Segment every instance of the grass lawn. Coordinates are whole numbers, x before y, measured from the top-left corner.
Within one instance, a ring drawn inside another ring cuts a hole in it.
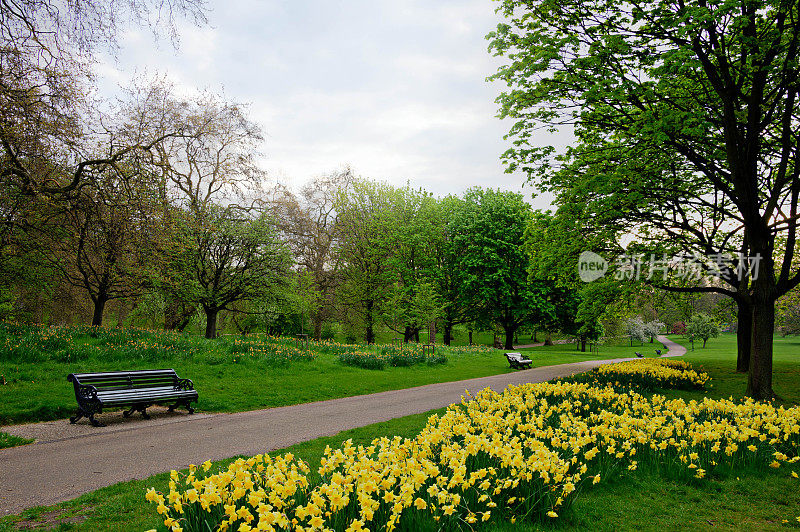
[[[177,336],[177,348],[163,349],[164,337],[157,334],[142,333],[141,337],[131,340],[134,349],[120,341],[121,348],[106,349],[108,344],[88,335],[76,335],[65,343],[52,341],[58,348],[52,357],[30,356],[28,361],[8,356],[0,359],[0,371],[8,383],[0,388],[0,425],[67,418],[75,412],[75,400],[72,385],[65,379],[69,373],[145,369],[173,367],[179,376],[192,379],[199,394],[198,411],[231,412],[290,405],[405,388],[434,383],[454,381],[511,372],[502,350],[483,353],[448,353],[446,364],[436,365],[421,364],[408,367],[388,367],[380,371],[342,365],[333,354],[319,352],[314,360],[294,360],[282,365],[271,364],[259,359],[231,354],[231,338],[215,340]],[[595,359],[633,356],[633,352],[645,348],[624,346],[607,346],[594,353],[579,353],[572,344],[523,349],[533,360],[534,367]]]
[[[688,351],[684,358],[697,368],[701,368],[714,376],[712,392],[716,397],[741,397],[747,389],[747,374],[736,373],[736,334],[726,333],[719,337],[710,339],[704,349],[701,342],[696,342],[694,351],[691,350],[691,344],[686,338],[672,334],[668,337],[678,343],[687,347]],[[773,389],[784,404],[791,405],[800,404],[800,337],[796,336],[785,337],[774,336],[773,373]]]
[[[694,484],[663,479],[644,472],[628,472],[586,490],[556,524],[544,525],[525,523],[495,525],[492,530],[703,530],[711,528],[723,530],[784,530],[798,523],[783,524],[780,520],[797,516],[800,505],[800,491],[795,480],[787,477],[786,472],[753,472],[739,478],[734,477]],[[144,502],[144,491],[151,486],[163,492],[167,490],[168,475],[163,473],[144,480],[122,483],[84,495],[72,501],[50,507],[30,509],[19,515],[0,519],[0,532],[47,523],[62,530],[91,531],[113,531],[146,530],[160,523],[153,506]],[[659,392],[685,398],[743,396],[746,375],[735,374],[735,354],[725,351],[725,345],[735,345],[735,339],[727,335],[709,342],[705,351],[690,353],[687,359],[711,372],[715,386],[704,392],[673,391]],[[318,463],[326,444],[334,448],[350,437],[356,443],[367,443],[379,436],[411,436],[420,431],[433,411],[354,429],[271,453],[291,452],[311,464]],[[796,373],[799,365],[795,339],[776,339],[776,359],[786,366],[787,371],[776,371],[774,379],[776,389],[791,390],[797,387]],[[555,346],[551,348],[532,348],[526,355],[543,360],[574,357],[574,346]],[[628,352],[620,348],[618,356],[628,356]],[[199,464],[205,457],[196,457]]]

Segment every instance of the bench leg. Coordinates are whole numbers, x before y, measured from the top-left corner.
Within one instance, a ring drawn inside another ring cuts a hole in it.
[[[189,414],[193,414],[195,409],[191,407],[191,402],[179,402],[168,407],[168,411],[171,412],[175,411],[175,409],[182,406],[186,408]]]
[[[88,416],[90,422],[92,426],[97,427],[104,427],[107,425],[98,421],[94,418],[95,413],[93,413]]]
[[[122,412],[123,416],[126,418],[130,417],[135,412],[141,412],[143,419],[150,419],[149,413],[147,415],[146,409],[147,405],[136,404],[131,406],[130,409]]]
[[[85,414],[82,409],[78,409],[75,415],[69,418],[71,424],[74,424],[83,417],[85,416]]]

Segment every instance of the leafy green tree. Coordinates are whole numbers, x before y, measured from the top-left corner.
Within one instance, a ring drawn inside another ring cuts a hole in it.
[[[505,332],[505,349],[513,349],[514,335],[521,325],[529,323],[536,312],[548,304],[541,291],[528,282],[528,257],[523,248],[525,229],[531,216],[530,206],[525,203],[521,195],[515,193],[474,188],[468,191],[464,198],[464,207],[456,212],[450,226],[453,236],[453,247],[461,251],[457,266],[462,273],[462,292],[474,303],[479,321],[485,326],[499,325]]]
[[[579,254],[593,246],[585,235],[577,235],[574,231],[573,214],[568,206],[564,206],[554,213],[535,211],[526,229],[525,248],[530,258],[529,277],[530,282],[546,283],[549,291],[548,297],[554,307],[555,321],[547,321],[547,315],[543,315],[540,324],[546,328],[557,327],[563,332],[578,338],[581,350],[585,351],[587,342],[599,340],[603,333],[600,321],[611,304],[621,297],[621,289],[604,277],[589,283],[580,282],[576,265]]]
[[[777,315],[778,329],[783,337],[793,334],[800,334],[800,289],[796,289],[791,292],[779,300],[777,306]]]
[[[393,300],[391,313],[403,319],[395,325],[386,322],[392,329],[403,335],[404,341],[419,340],[419,332],[439,316],[439,297],[434,290],[434,280],[438,274],[437,269],[436,252],[442,233],[443,221],[438,203],[430,194],[421,189],[413,189],[408,186],[392,191],[389,207],[392,214],[392,223],[388,237],[391,243],[392,251],[388,260],[391,275],[395,280],[395,296]]]
[[[708,339],[718,337],[720,332],[720,327],[710,316],[704,313],[698,313],[693,315],[686,328],[687,335],[693,343],[695,339],[699,339],[703,341],[703,348],[705,348]]]
[[[375,329],[381,316],[381,310],[391,290],[394,279],[389,266],[389,260],[393,252],[392,236],[394,225],[391,202],[394,189],[388,185],[360,179],[356,179],[348,190],[340,193],[336,203],[341,229],[346,238],[342,238],[338,251],[341,262],[341,280],[336,295],[343,308],[345,321],[363,326],[365,342],[375,343]]]
[[[740,260],[725,260],[717,283],[669,289],[724,293],[740,303],[740,350],[750,351],[748,393],[759,400],[772,397],[772,335],[775,323],[775,301],[800,283],[800,271],[792,264],[795,257],[800,175],[797,117],[800,109],[798,75],[800,28],[797,2],[723,0],[671,3],[659,0],[616,3],[597,0],[504,0],[499,10],[506,18],[490,36],[492,51],[509,59],[494,78],[506,81],[510,89],[500,97],[501,116],[516,119],[510,132],[511,148],[504,154],[510,170],[521,169],[542,186],[557,191],[559,203],[585,204],[595,224],[611,225],[620,234],[634,230],[654,241],[669,241],[671,247],[708,256],[740,253],[759,258],[758,275],[736,275]],[[579,141],[558,158],[552,146],[538,147],[532,142],[535,130],[572,125]],[[747,347],[749,314],[752,310],[752,345]]]
[[[111,171],[95,179],[94,186],[81,188],[68,202],[57,202],[40,208],[38,215],[41,219],[31,226],[37,229],[28,231],[28,245],[39,251],[65,282],[85,291],[93,305],[92,325],[102,326],[105,307],[109,301],[139,296],[147,291],[157,250],[154,244],[153,231],[152,204],[154,193],[152,185],[147,179],[135,178],[121,179],[116,172]]]
[[[433,253],[436,261],[434,279],[442,304],[441,320],[442,324],[443,342],[446,346],[451,344],[453,328],[457,325],[472,323],[475,319],[480,302],[471,297],[469,293],[464,290],[464,279],[465,273],[459,268],[462,252],[457,246],[459,212],[466,207],[465,201],[461,198],[451,195],[441,199],[438,203],[440,222],[435,224],[440,233],[432,240]]]
[[[200,216],[187,214],[181,225],[181,246],[175,249],[171,262],[173,275],[178,276],[173,286],[181,300],[195,303],[202,308],[206,316],[205,338],[217,338],[217,319],[221,310],[244,311],[234,305],[249,301],[261,301],[277,295],[287,283],[290,262],[288,250],[278,237],[273,222],[265,212],[255,216],[237,209],[209,207]]]

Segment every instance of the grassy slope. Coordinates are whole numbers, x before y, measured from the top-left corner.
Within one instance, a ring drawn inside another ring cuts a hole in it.
[[[196,361],[176,358],[157,363],[133,358],[109,361],[95,358],[73,363],[50,361],[27,363],[0,362],[0,373],[5,374],[8,384],[0,387],[0,425],[4,424],[65,418],[74,413],[75,401],[71,384],[65,379],[69,373],[162,367],[173,367],[181,377],[191,378],[199,392],[198,411],[233,412],[288,405],[393,390],[434,383],[454,381],[511,372],[502,350],[488,354],[449,355],[447,364],[434,366],[420,365],[404,368],[387,368],[383,370],[369,370],[341,365],[332,354],[320,354],[315,361],[294,361],[284,366],[275,367],[241,358],[234,364],[231,357]],[[603,347],[596,353],[580,353],[571,345],[558,345],[533,349],[534,367],[595,359],[633,356],[633,351],[646,348],[625,346]]]
[[[706,530],[712,527],[722,530],[786,530],[780,519],[792,519],[800,505],[800,495],[794,482],[783,473],[749,475],[740,479],[733,478],[693,486],[637,473],[629,473],[618,479],[602,483],[579,497],[571,511],[563,516],[553,528],[568,530]],[[19,520],[41,523],[57,515],[60,520],[76,516],[82,520],[63,529],[81,531],[114,531],[145,530],[159,523],[152,507],[144,502],[145,489],[152,486],[162,491],[167,487],[168,475],[164,473],[139,481],[122,483],[84,495],[72,501],[51,507],[31,509],[20,515],[0,519],[0,531],[12,530]],[[290,452],[312,464],[318,463],[325,445],[336,446],[350,437],[357,443],[366,443],[379,436],[411,436],[420,431],[432,411],[342,432],[336,435],[307,442],[273,453]],[[715,344],[710,343],[707,351],[689,354],[688,359],[704,364],[710,370],[715,383],[721,383],[704,394],[689,392],[669,392],[684,398],[742,396],[746,377],[735,373],[735,356],[725,352],[725,343],[736,343],[727,336],[716,340],[720,345],[716,355],[710,348]],[[776,339],[776,358],[790,366],[792,361],[800,357],[794,340]],[[794,372],[800,364],[797,359],[792,370],[775,374],[775,389],[790,389],[798,387]],[[535,358],[559,353],[563,357],[574,351],[558,345],[554,348],[535,348],[529,352]],[[542,526],[518,523],[500,530],[542,530]]]

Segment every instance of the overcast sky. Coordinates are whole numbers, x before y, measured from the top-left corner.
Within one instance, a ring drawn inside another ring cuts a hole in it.
[[[350,164],[357,174],[401,186],[408,182],[439,195],[459,194],[471,186],[495,187],[522,192],[536,207],[548,207],[548,198],[530,199],[532,188],[522,186],[524,179],[520,174],[505,174],[499,155],[509,146],[502,138],[510,124],[495,118],[501,84],[485,82],[485,78],[495,72],[499,61],[488,54],[485,35],[496,27],[498,20],[492,0],[419,1],[347,0],[342,1],[210,0],[209,27],[180,26],[181,43],[177,51],[167,42],[153,43],[151,31],[132,28],[124,33],[117,59],[105,58],[98,71],[105,87],[115,83],[125,84],[135,75],[163,73],[180,86],[224,91],[227,98],[250,104],[251,118],[261,123],[266,134],[264,163],[273,177],[290,186],[298,186],[312,177]]]

